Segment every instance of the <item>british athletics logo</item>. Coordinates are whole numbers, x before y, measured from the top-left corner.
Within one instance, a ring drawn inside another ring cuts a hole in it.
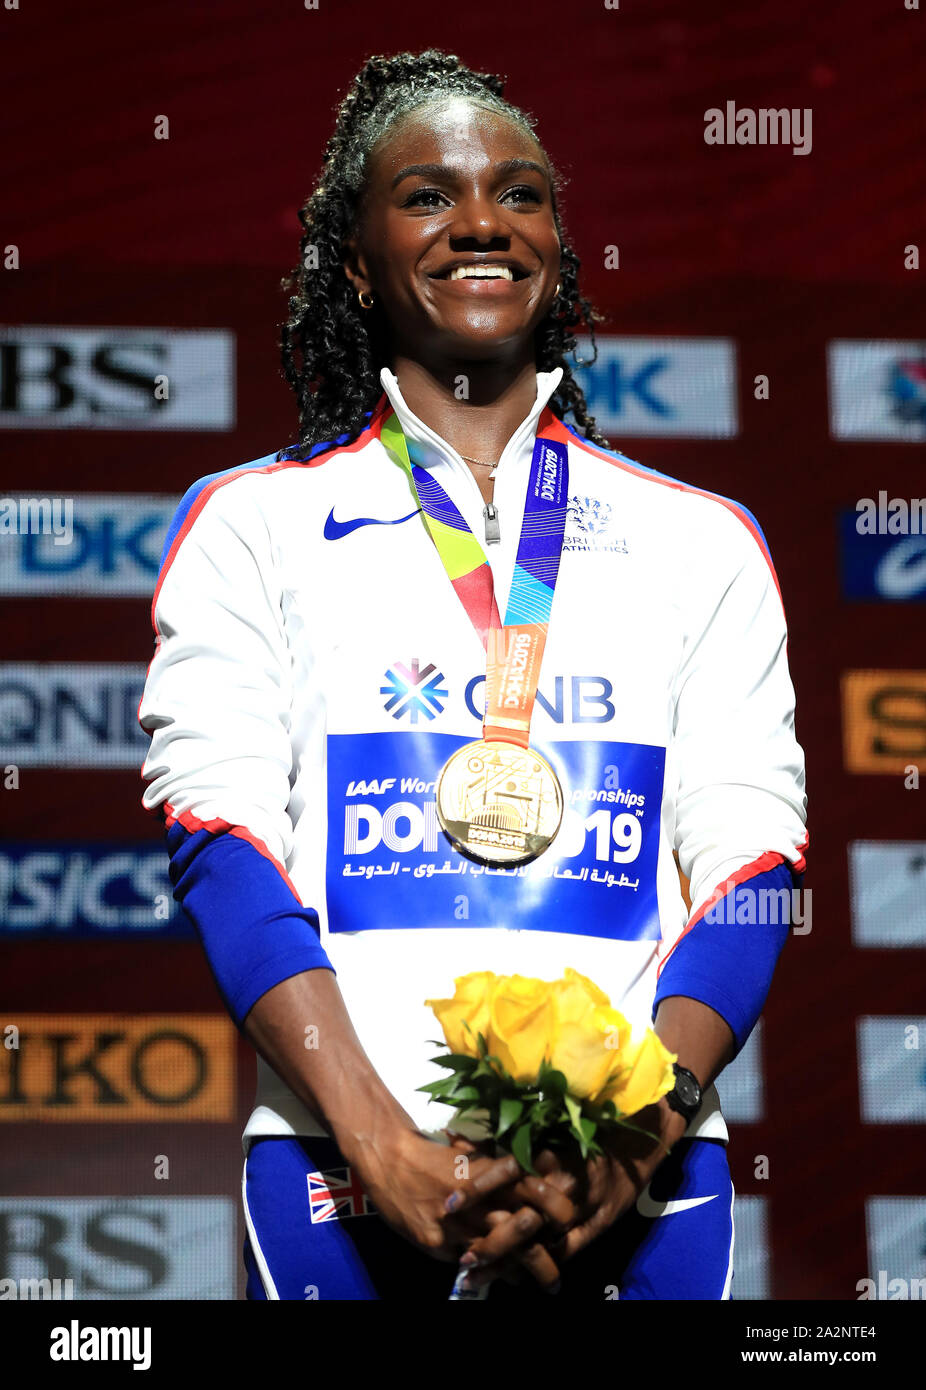
[[[377,1214],[365,1191],[348,1166],[325,1172],[314,1171],[307,1175],[308,1191],[311,1224],[316,1224],[341,1218]]]
[[[408,715],[411,724],[417,724],[420,714],[431,720],[443,710],[448,691],[442,684],[445,678],[432,663],[421,670],[419,660],[415,657],[408,667],[397,661],[386,672],[383,678],[387,683],[381,687],[380,693],[388,697],[384,707],[397,721]]]

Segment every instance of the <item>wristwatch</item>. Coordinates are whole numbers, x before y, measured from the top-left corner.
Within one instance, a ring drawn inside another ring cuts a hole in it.
[[[673,1063],[676,1080],[674,1089],[665,1095],[665,1100],[670,1107],[685,1118],[689,1123],[701,1107],[702,1099],[702,1089],[697,1079],[690,1070]]]

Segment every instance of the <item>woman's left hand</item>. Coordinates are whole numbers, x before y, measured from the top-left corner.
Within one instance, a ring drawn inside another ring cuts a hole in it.
[[[633,1204],[687,1126],[684,1119],[662,1101],[633,1116],[633,1124],[657,1136],[657,1141],[626,1127],[604,1142],[605,1153],[564,1165],[559,1156],[545,1149],[534,1162],[543,1179],[569,1196],[577,1208],[577,1217],[565,1234],[552,1241],[543,1233],[544,1219],[536,1209],[526,1215],[523,1207],[506,1215],[492,1214],[492,1231],[471,1241],[462,1263],[470,1269],[468,1284],[474,1288],[497,1277],[511,1277],[519,1262],[522,1266],[528,1253],[532,1264],[539,1261],[541,1251],[559,1267],[619,1219]],[[514,1259],[498,1260],[513,1220],[520,1220],[526,1248]]]

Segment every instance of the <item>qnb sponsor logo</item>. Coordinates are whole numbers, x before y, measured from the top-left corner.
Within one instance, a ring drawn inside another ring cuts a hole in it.
[[[68,1325],[51,1329],[49,1356],[54,1361],[131,1361],[134,1370],[148,1370],[151,1365],[151,1327],[81,1326],[79,1320],[73,1318]]]
[[[793,155],[808,155],[812,149],[812,108],[737,108],[735,100],[726,100],[724,108],[710,108],[704,112],[704,142],[709,145],[791,145]]]
[[[55,546],[70,546],[73,536],[74,498],[51,497],[5,497],[0,499],[0,538],[14,535],[31,536],[47,535]]]
[[[619,436],[732,437],[738,433],[737,376],[735,343],[725,338],[626,337],[606,336],[597,338],[597,356],[593,362],[590,339],[577,339],[574,372],[602,432]]]
[[[557,676],[547,684],[546,693],[538,687],[536,698],[536,706],[545,713],[553,723],[596,724],[610,722],[615,717],[615,707],[611,700],[613,685],[606,676]],[[484,718],[485,674],[480,674],[471,678],[465,689],[465,703],[470,714],[481,722]]]
[[[0,1300],[71,1300],[75,1297],[73,1279],[56,1277],[26,1278],[0,1278]]]
[[[164,540],[179,500],[168,496],[78,495],[72,501],[72,533],[66,550],[45,531],[28,531],[17,542],[0,543],[0,593],[16,594],[77,593],[150,597],[156,581]]]
[[[152,328],[81,328],[56,326],[0,328],[0,428],[184,429],[227,430],[234,428],[234,337],[230,332]]]
[[[442,685],[446,677],[431,663],[422,669],[418,658],[414,658],[408,667],[397,661],[386,672],[383,678],[386,683],[380,689],[380,693],[389,696],[384,707],[397,721],[407,717],[412,724],[417,724],[420,715],[432,721],[442,710],[449,691]]]
[[[148,738],[135,719],[145,680],[145,666],[98,663],[50,664],[11,663],[0,666],[0,742],[7,760],[22,766],[115,766],[139,768],[148,746]]]

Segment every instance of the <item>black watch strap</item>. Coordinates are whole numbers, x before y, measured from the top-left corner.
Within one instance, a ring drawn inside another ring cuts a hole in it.
[[[702,1102],[702,1088],[696,1077],[689,1070],[674,1063],[673,1068],[676,1078],[675,1087],[665,1097],[667,1104],[689,1122],[697,1114]]]

